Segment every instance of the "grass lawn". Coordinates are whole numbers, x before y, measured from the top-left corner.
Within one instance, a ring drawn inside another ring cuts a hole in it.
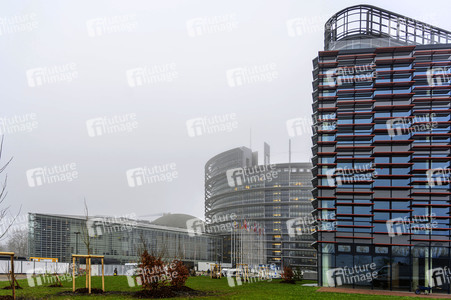
[[[280,280],[274,280],[270,282],[265,281],[252,283],[247,283],[240,286],[230,287],[228,285],[227,279],[214,280],[207,277],[195,277],[188,280],[186,285],[194,289],[209,292],[211,296],[196,298],[199,299],[310,299],[322,299],[327,300],[344,299],[349,300],[372,299],[417,299],[419,298],[387,296],[362,295],[358,294],[320,293],[315,292],[319,288],[313,287],[303,287],[299,281],[296,285],[286,284],[279,284]],[[58,293],[72,290],[72,282],[67,281],[63,283],[63,288],[52,288],[43,286],[30,287],[26,279],[18,281],[23,290],[17,290],[17,296],[27,299],[85,299],[89,298],[104,299],[133,299],[129,293],[140,290],[139,287],[129,288],[126,276],[119,276],[115,277],[109,276],[105,278],[106,292],[111,291],[124,292],[121,294],[78,296],[67,295],[61,296],[57,296]],[[0,295],[11,295],[11,290],[3,290],[2,288],[8,285],[8,282],[0,282]],[[92,288],[101,288],[101,277],[93,277]],[[85,279],[83,276],[76,279],[76,287],[80,288],[84,287]],[[301,283],[307,283],[310,281],[304,281]],[[181,298],[172,298],[175,299],[183,299]]]

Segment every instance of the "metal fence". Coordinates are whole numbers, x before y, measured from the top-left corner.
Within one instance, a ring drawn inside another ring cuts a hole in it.
[[[72,273],[72,269],[71,264],[67,263],[55,262],[46,262],[24,261],[14,261],[14,272],[17,274],[52,274],[56,273],[59,274]],[[114,270],[117,269],[117,275],[126,275],[126,271],[137,267],[130,265],[104,265],[104,273],[106,276],[110,276],[114,275]],[[11,265],[10,261],[0,261],[0,274],[8,274],[11,270]],[[102,265],[92,265],[92,275],[97,276],[101,275],[102,269]],[[84,270],[86,269],[86,265],[82,264],[78,264],[77,268]]]

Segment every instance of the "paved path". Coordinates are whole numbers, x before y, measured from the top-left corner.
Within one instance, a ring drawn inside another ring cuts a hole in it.
[[[22,274],[17,274],[15,275],[16,279],[20,280],[21,279],[25,279],[27,278],[26,275]],[[0,275],[0,281],[8,281],[8,279],[7,275],[1,274]]]
[[[390,291],[379,290],[363,289],[336,288],[322,287],[316,291],[319,292],[330,292],[341,293],[356,294],[379,295],[393,296],[414,297],[419,297],[432,299],[436,298],[451,299],[451,295],[447,294],[440,294],[434,293],[430,295],[417,295],[413,292]]]

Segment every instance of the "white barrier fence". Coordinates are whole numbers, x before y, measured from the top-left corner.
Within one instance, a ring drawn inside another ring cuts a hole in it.
[[[19,274],[20,273],[27,273],[36,271],[36,273],[56,273],[61,274],[69,272],[70,264],[68,263],[46,262],[24,261],[14,261],[14,272]],[[5,274],[10,272],[11,268],[11,262],[4,260],[0,260],[0,274]]]
[[[46,262],[24,261],[14,261],[14,272],[17,274],[25,274],[29,273],[44,274],[55,274],[53,273],[61,274],[72,273],[71,264],[67,263],[55,262]],[[106,276],[110,276],[114,275],[114,270],[117,269],[117,275],[126,275],[126,270],[137,268],[130,265],[104,265],[104,273]],[[4,260],[0,260],[0,274],[5,274],[9,273],[11,269],[11,265],[10,261]],[[100,276],[102,271],[102,265],[92,265],[92,276]],[[84,270],[86,269],[86,265],[82,264],[77,264],[77,268]]]

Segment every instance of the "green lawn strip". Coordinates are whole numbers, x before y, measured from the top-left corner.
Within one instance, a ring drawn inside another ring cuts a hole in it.
[[[288,284],[281,284],[279,280],[244,283],[231,288],[228,284],[227,278],[217,279],[211,279],[208,277],[194,277],[187,280],[187,286],[196,290],[208,292],[208,296],[188,299],[321,299],[327,300],[336,299],[356,300],[365,299],[388,299],[392,300],[405,299],[417,299],[409,297],[350,294],[320,292],[316,292],[317,287],[305,287],[300,284],[312,282],[306,280],[294,285]],[[86,299],[88,296],[78,295],[63,295],[57,296],[60,292],[72,290],[72,281],[63,281],[63,288],[51,288],[45,284],[41,286],[29,287],[27,279],[22,279],[19,282],[23,289],[17,291],[17,295],[29,299]],[[106,291],[128,292],[128,293],[140,290],[140,287],[130,288],[126,276],[106,276],[105,281]],[[129,295],[113,295],[93,295],[89,296],[97,299],[134,299]],[[92,278],[92,288],[101,288],[101,277],[96,276]],[[11,295],[11,290],[3,290],[2,288],[10,284],[7,282],[0,282],[0,295]],[[79,277],[76,281],[76,288],[81,288],[85,287],[85,277]]]

